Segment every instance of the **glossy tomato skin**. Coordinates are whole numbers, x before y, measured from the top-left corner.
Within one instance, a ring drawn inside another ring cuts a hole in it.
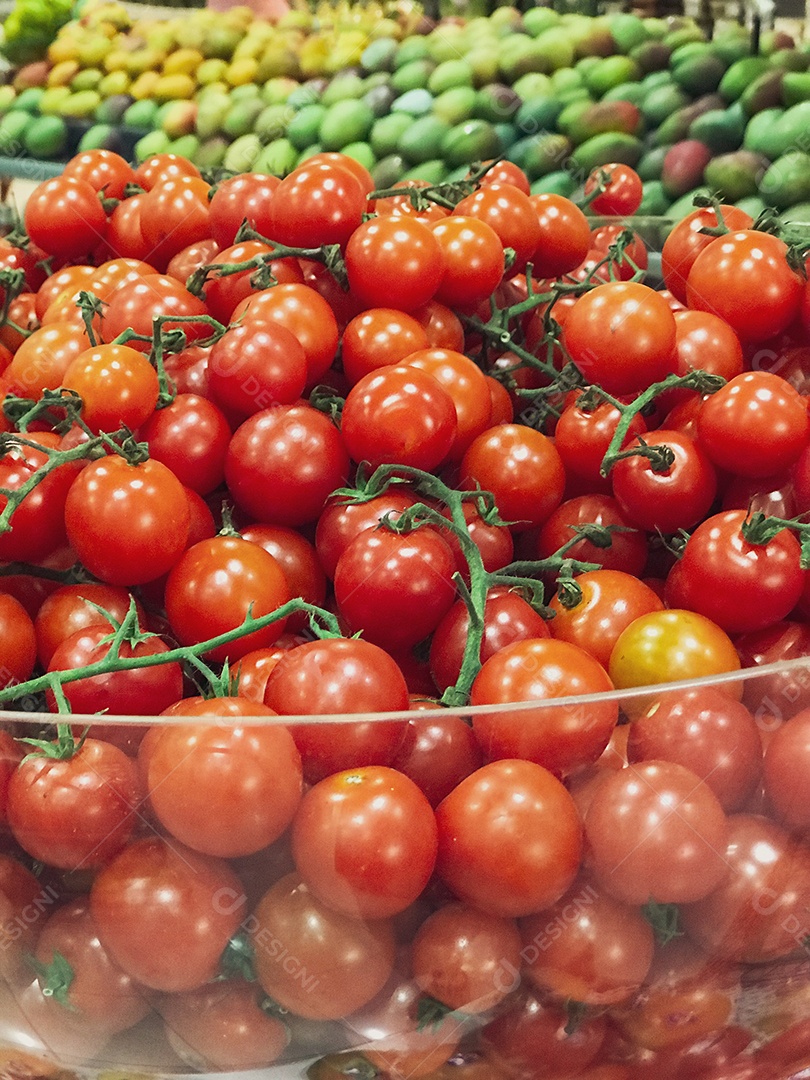
[[[431,527],[420,527],[408,533],[399,534],[387,529],[361,531],[338,559],[334,580],[335,596],[339,612],[353,632],[362,630],[367,639],[391,651],[404,650],[427,638],[450,608],[456,596],[455,584],[452,579],[456,566],[453,554],[438,530]]]
[[[9,782],[7,809],[9,826],[19,845],[34,858],[67,871],[106,865],[124,846],[137,825],[136,811],[142,797],[134,763],[118,748],[104,741],[87,738],[73,756],[62,760],[38,755],[20,763]]]
[[[26,232],[42,249],[53,255],[67,259],[78,259],[85,256],[103,240],[107,223],[107,218],[96,190],[87,180],[68,175],[53,178],[40,183],[26,203],[25,216]]]
[[[271,1064],[282,1054],[289,1040],[287,1028],[279,1018],[268,1014],[261,1009],[260,994],[254,984],[241,980],[231,979],[207,984],[192,990],[167,995],[160,1006],[167,1038],[172,1047],[182,1060],[194,1067],[228,1071],[258,1069]]]
[[[173,633],[184,644],[194,644],[238,628],[250,611],[255,618],[270,614],[289,601],[291,595],[283,571],[275,559],[259,545],[238,537],[221,535],[199,542],[184,552],[171,571],[166,586],[166,612]],[[263,628],[212,650],[211,657],[222,661],[227,657],[233,660],[256,648],[273,643],[284,630],[285,619],[281,618]]]
[[[205,304],[174,279],[163,274],[151,274],[138,279],[120,288],[113,296],[104,314],[103,331],[106,341],[111,342],[125,330],[132,329],[150,339],[153,332],[153,318],[161,316],[167,317],[162,330],[182,329],[189,344],[210,336],[210,325],[203,322],[184,321],[184,316],[199,316],[208,314]],[[144,352],[149,352],[149,343],[135,340],[130,346]]]
[[[421,324],[414,316],[393,308],[380,307],[367,309],[352,319],[346,327],[342,339],[341,354],[344,374],[352,385],[369,372],[383,366],[399,363],[416,350],[427,348],[429,344],[427,335]]]
[[[806,571],[801,569],[799,543],[790,531],[783,530],[765,544],[753,544],[745,539],[741,531],[748,512],[744,510],[730,510],[713,515],[702,522],[691,535],[680,559],[671,570],[666,584],[666,600],[671,606],[688,608],[707,617],[728,633],[739,633],[762,629],[786,617],[798,601],[804,586]]]
[[[404,740],[393,762],[394,767],[414,781],[434,808],[463,780],[483,764],[481,750],[468,724],[458,716],[448,714],[436,717],[416,715],[409,720]]]
[[[225,462],[226,483],[237,504],[258,521],[297,527],[315,521],[332,492],[344,484],[349,472],[349,458],[339,433],[328,417],[306,404],[279,407],[260,411],[243,422],[232,437]]]
[[[346,264],[351,291],[369,308],[392,304],[392,290],[396,281],[396,306],[404,312],[414,312],[433,299],[441,281],[444,268],[444,259],[440,245],[428,226],[409,216],[382,217],[366,221],[355,230],[346,246]]]
[[[565,472],[560,456],[551,440],[540,432],[517,424],[502,424],[485,431],[473,440],[463,456],[460,467],[463,487],[471,489],[477,486],[494,494],[500,517],[517,533],[544,523],[563,499]]]
[[[585,830],[593,869],[601,885],[612,895],[628,903],[641,905],[651,899],[661,903],[678,903],[702,899],[717,887],[728,870],[722,855],[727,837],[727,818],[710,787],[689,769],[669,761],[645,761],[612,773],[597,789],[585,816]],[[645,834],[639,839],[639,822],[645,822]]]
[[[309,642],[288,651],[270,673],[265,686],[264,703],[280,715],[301,716],[405,711],[408,707],[408,689],[404,677],[395,662],[384,650],[362,638],[335,639]],[[404,738],[407,724],[402,720],[360,721],[346,724],[295,724],[290,730],[302,757],[305,779],[312,784],[340,770],[375,765],[391,766]]]
[[[258,978],[263,990],[283,1007],[304,1018],[317,1020],[336,1019],[346,1016],[370,1002],[386,983],[392,974],[396,957],[396,943],[391,920],[378,920],[367,923],[332,910],[318,900],[301,880],[296,872],[282,878],[264,894],[249,921],[249,930],[254,945]],[[285,964],[285,955],[292,958]]]
[[[807,447],[810,436],[810,424],[805,399],[787,382],[778,375],[763,371],[750,371],[736,376],[703,403],[697,422],[698,440],[714,463],[720,468],[739,476],[764,477],[777,474],[793,465]]]
[[[142,988],[114,962],[100,943],[86,897],[79,897],[58,907],[47,920],[38,940],[35,956],[40,965],[52,965],[58,956],[63,957],[71,967],[73,975],[66,993],[66,1007],[77,1012],[89,1026],[110,1033],[126,1030],[150,1014],[151,1005]],[[47,989],[48,978],[40,973],[40,984],[43,990]]]
[[[586,196],[596,192],[604,175],[605,179],[604,188],[590,201],[590,208],[593,213],[601,215],[631,216],[639,209],[643,194],[643,184],[637,172],[625,164],[619,163],[600,165],[586,180],[584,192]]]
[[[662,249],[662,272],[667,290],[683,305],[687,300],[687,278],[697,256],[717,238],[702,230],[718,228],[718,214],[714,207],[703,207],[693,211],[680,221],[669,233]],[[720,204],[720,214],[725,228],[731,231],[749,229],[754,222],[749,215],[733,205]]]
[[[586,877],[579,877],[555,904],[520,921],[524,969],[531,985],[541,992],[549,992],[558,1000],[570,999],[597,1006],[614,1005],[625,1001],[637,991],[647,976],[654,955],[654,937],[651,925],[637,908],[613,898],[597,883]]]
[[[319,782],[306,793],[295,816],[292,833],[292,848],[296,866],[308,888],[327,906],[348,916],[366,920],[388,918],[405,910],[421,895],[433,872],[437,850],[437,829],[432,807],[414,782],[394,769],[373,766],[337,773]]]
[[[567,476],[588,485],[588,491],[610,491],[610,481],[600,474],[602,463],[621,416],[620,411],[609,402],[602,402],[593,409],[584,410],[578,407],[576,394],[567,404],[555,426],[555,445],[564,464]],[[636,414],[631,421],[622,449],[637,435],[643,435],[647,430],[647,425],[642,414]]]
[[[434,469],[447,459],[457,438],[458,426],[456,410],[451,396],[436,378],[426,371],[403,364],[382,367],[363,377],[351,388],[344,404],[341,422],[343,440],[352,459],[358,463],[365,461],[373,468],[386,464],[402,464],[429,471]]]
[[[636,394],[651,384],[664,378],[673,370],[676,336],[674,317],[668,306],[653,289],[639,282],[605,282],[579,298],[566,319],[564,331],[564,344],[572,359],[587,381],[596,383],[613,395]]]
[[[4,687],[13,682],[23,682],[31,677],[37,657],[36,627],[22,604],[12,595],[0,592],[0,653],[4,659],[0,671],[0,687]]]
[[[458,898],[486,912],[507,917],[526,915],[555,903],[575,878],[581,856],[581,825],[574,801],[560,782],[545,769],[529,761],[507,760],[489,763],[465,779],[445,798],[436,811],[439,832],[438,875]]]
[[[635,719],[630,727],[627,745],[628,760],[633,763],[651,759],[673,761],[686,767],[706,781],[727,813],[743,808],[759,781],[762,768],[762,741],[756,722],[746,706],[713,686],[700,689],[677,691],[661,695],[648,711]]]
[[[499,237],[504,248],[511,248],[515,253],[515,260],[509,271],[508,276],[521,272],[532,258],[540,242],[541,232],[537,214],[527,194],[510,184],[488,183],[460,201],[453,211],[454,215],[472,217],[489,225]]]
[[[277,242],[295,247],[311,247],[323,244],[345,244],[360,225],[366,204],[365,195],[357,178],[344,169],[324,163],[306,162],[284,178],[273,193],[270,210],[272,221],[272,236]]]
[[[786,721],[773,732],[767,744],[763,766],[763,773],[766,792],[774,811],[774,817],[788,829],[805,833],[808,827],[808,816],[805,798],[803,794],[808,761],[810,712],[805,709]]]
[[[689,272],[686,288],[686,302],[690,308],[712,312],[725,320],[744,342],[760,342],[775,336],[789,327],[799,312],[803,289],[802,281],[786,262],[786,245],[778,237],[747,229],[719,237],[699,253]]]
[[[65,508],[78,471],[76,465],[69,463],[58,467],[47,474],[20,500],[12,516],[12,528],[0,535],[0,559],[7,561],[37,561],[50,555],[65,539]],[[0,458],[0,486],[7,491],[17,491],[48,463],[48,456],[44,449],[28,446],[10,451]],[[6,495],[1,495],[0,506],[5,509],[8,500]]]
[[[303,394],[308,375],[306,355],[298,339],[281,324],[256,322],[230,328],[211,348],[208,365],[208,385],[211,396],[221,407],[242,418],[278,404],[289,405],[297,401]]]
[[[790,955],[802,946],[797,937],[805,923],[808,892],[810,888],[810,850],[773,821],[759,815],[742,813],[730,816],[727,845],[723,854],[727,866],[724,881],[704,899],[682,907],[683,924],[687,934],[705,950],[715,956],[741,962],[760,963]]]
[[[63,691],[72,711],[78,714],[108,713],[113,716],[148,715],[159,713],[183,693],[183,674],[179,662],[171,662],[83,677],[64,684]],[[102,661],[107,655],[110,647],[109,640],[114,628],[100,615],[96,620],[66,637],[55,648],[48,662],[48,671],[68,671]],[[157,636],[150,636],[134,644],[122,641],[118,655],[123,659],[163,654],[169,651],[169,646]],[[49,691],[47,696],[48,706],[53,713],[59,711],[55,696]]]
[[[506,645],[518,640],[548,636],[550,628],[542,616],[516,592],[501,585],[488,590],[485,602],[483,638],[479,655],[480,661],[484,663]],[[430,659],[431,672],[438,689],[442,691],[455,684],[459,676],[470,625],[469,612],[463,600],[457,600],[438,625],[431,638]]]
[[[239,713],[250,717],[261,712],[259,704],[240,698],[238,709],[223,710],[217,701],[179,712],[202,713],[207,709],[234,718],[228,726],[179,724],[162,728],[149,747],[147,785],[150,803],[160,822],[181,842],[202,853],[227,858],[251,854],[274,843],[291,822],[300,801],[302,784],[301,760],[290,733],[283,725],[239,725]]]
[[[657,469],[654,463],[642,456],[625,457],[616,462],[610,473],[613,494],[625,516],[636,526],[647,531],[669,534],[688,529],[704,518],[714,503],[718,486],[716,472],[711,460],[700,444],[681,431],[659,429],[640,436],[646,446],[667,448],[673,456],[672,464],[663,470]],[[641,444],[634,441],[627,445],[626,450],[634,449]]]
[[[222,483],[224,475],[224,462],[231,435],[231,430],[226,417],[220,408],[211,401],[197,394],[178,394],[173,402],[153,414],[140,431],[141,438],[149,444],[150,456],[166,465],[183,484],[202,495],[207,495]]]
[[[132,842],[97,874],[90,891],[90,910],[103,946],[129,975],[151,989],[175,992],[194,989],[215,976],[221,953],[245,918],[245,897],[238,878],[225,862],[192,851],[176,841],[153,836]]]
[[[540,765],[559,776],[596,761],[605,749],[618,718],[618,704],[609,698],[586,705],[552,705],[553,699],[593,694],[608,695],[614,687],[601,664],[577,645],[547,637],[531,638],[504,646],[483,664],[472,686],[469,702],[474,705],[504,704],[508,702],[543,702],[537,710],[517,709],[513,712],[483,713],[473,718],[473,729],[485,755],[489,760],[520,758]]]
[[[209,223],[212,237],[223,250],[233,244],[237,232],[244,219],[262,235],[269,236],[272,227],[270,205],[273,194],[281,182],[279,177],[257,173],[244,173],[224,180],[216,186],[210,201]]]
[[[106,583],[130,586],[150,581],[169,570],[185,547],[190,519],[189,506],[181,483],[168,468],[159,461],[149,460],[137,465],[131,465],[118,455],[110,455],[85,466],[70,488],[65,505],[65,524],[69,541],[88,570]]]
[[[404,510],[416,503],[417,497],[399,486],[393,486],[380,495],[366,501],[353,503],[334,498],[328,501],[318,519],[315,534],[315,545],[323,569],[329,578],[333,579],[339,557],[357,533],[367,528],[377,528],[385,517],[390,514],[393,521]]]

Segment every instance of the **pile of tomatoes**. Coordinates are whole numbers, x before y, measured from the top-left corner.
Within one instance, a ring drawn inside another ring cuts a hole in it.
[[[0,733],[0,1008],[42,1045],[4,1049],[12,1070],[119,1062],[121,1037],[180,1067],[237,1071],[321,1056],[308,1075],[476,1080],[778,1080],[810,1065],[805,948],[810,936],[810,677],[802,663],[756,668],[810,654],[810,594],[803,515],[810,511],[810,290],[797,253],[733,206],[701,206],[671,230],[662,253],[663,289],[642,282],[648,254],[641,237],[556,195],[534,195],[516,166],[496,162],[469,191],[414,184],[377,194],[364,168],[341,154],[318,154],[283,179],[246,173],[211,186],[188,161],[161,154],[133,168],[110,151],[87,151],[33,193],[25,209],[26,244],[0,240],[4,319],[0,328],[0,700],[10,711]],[[600,215],[632,215],[641,191],[633,170],[610,166],[587,186]],[[744,1006],[767,970],[772,1005]]]

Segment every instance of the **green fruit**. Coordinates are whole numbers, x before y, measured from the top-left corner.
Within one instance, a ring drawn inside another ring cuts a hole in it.
[[[323,92],[321,102],[328,107],[337,103],[361,98],[366,89],[363,78],[353,72],[340,74],[333,78]]]
[[[392,111],[403,112],[413,117],[425,115],[434,108],[434,99],[427,89],[419,88],[405,92],[391,104]],[[467,88],[474,96],[475,92],[472,88]]]
[[[375,119],[374,114],[366,103],[361,100],[341,100],[330,106],[323,118],[319,129],[318,138],[326,151],[338,151],[348,143],[367,140]]]
[[[444,92],[432,102],[432,110],[435,115],[441,118],[452,126],[473,118],[477,101],[477,93],[472,87],[455,87]]]
[[[786,112],[782,109],[767,109],[758,113],[749,120],[746,126],[743,141],[744,147],[762,154],[772,160],[779,156],[788,145],[782,146],[783,139],[781,131],[782,122]]]
[[[266,144],[285,135],[294,114],[285,104],[274,104],[265,106],[259,114],[255,122],[254,131],[262,144]]]
[[[797,150],[791,150],[784,154],[771,164],[761,179],[759,193],[766,203],[782,210],[799,203],[810,200],[810,154]]]
[[[500,84],[491,84],[477,90],[474,114],[476,118],[486,120],[494,124],[505,123],[514,117],[521,106],[521,100],[510,87]]]
[[[398,94],[402,94],[410,90],[427,87],[429,79],[436,65],[429,59],[420,59],[395,70],[391,77],[391,86]]]
[[[513,83],[511,87],[524,103],[536,98],[548,98],[565,89],[566,85],[557,85],[554,81],[559,72],[550,78],[549,76],[538,72],[531,72],[522,76]],[[567,86],[575,85],[582,86],[582,80],[578,79],[574,82],[568,82]],[[574,76],[575,72],[571,69],[570,74]]]
[[[731,102],[737,100],[751,83],[761,75],[771,69],[767,58],[747,56],[731,64],[722,79],[718,88],[720,93],[726,101]]]
[[[363,51],[360,58],[360,64],[364,71],[369,72],[392,71],[397,53],[398,43],[394,38],[383,37],[372,41]]]
[[[222,166],[229,144],[222,136],[214,136],[202,141],[193,160],[200,169],[216,169]]]
[[[414,121],[404,130],[398,142],[397,151],[410,165],[419,164],[442,156],[444,140],[452,129],[448,123],[438,116],[429,114]]]
[[[798,103],[810,100],[810,72],[786,72],[782,81],[781,91],[782,95],[782,102],[786,107],[790,107]]]
[[[150,130],[154,127],[158,111],[157,103],[147,98],[139,101],[135,101],[125,112],[122,119],[125,126],[137,129]]]
[[[447,90],[459,86],[473,86],[474,79],[472,70],[466,61],[459,59],[454,59],[439,63],[428,78],[427,88],[435,97]]]
[[[608,102],[603,101],[596,103],[585,103],[584,108],[580,107],[583,103],[575,103],[566,107],[558,119],[558,127],[577,145],[598,134],[610,132],[623,132],[634,135],[639,135],[643,126],[643,121],[639,108],[631,103],[622,101]]]
[[[85,119],[91,117],[101,103],[101,98],[96,90],[82,90],[72,94],[62,103],[62,114],[68,118]]]
[[[45,88],[40,86],[25,88],[18,94],[15,103],[15,109],[25,111],[32,115],[39,113],[40,102],[45,92]]]
[[[681,88],[668,81],[666,83],[653,87],[646,96],[641,105],[641,111],[647,123],[652,127],[658,127],[671,115],[689,104],[690,99]]]
[[[761,182],[769,165],[768,159],[752,151],[742,149],[715,157],[705,166],[704,182],[725,201],[735,203],[742,198],[759,194]]]
[[[395,112],[375,120],[370,133],[369,142],[372,150],[379,160],[395,153],[401,137],[414,123],[413,119],[408,114]]]
[[[547,30],[557,26],[560,21],[560,14],[551,8],[539,7],[531,7],[523,15],[523,24],[527,33],[535,37]]]
[[[0,115],[3,115],[12,108],[17,96],[16,92],[12,86],[8,84],[0,85]]]
[[[646,91],[642,83],[638,82],[632,83],[622,83],[610,89],[601,99],[603,102],[612,101],[627,101],[639,107],[646,96]]]
[[[441,146],[441,155],[449,168],[477,161],[498,157],[502,150],[498,136],[492,125],[482,120],[471,119],[453,127],[445,134]]]
[[[103,77],[103,73],[99,70],[95,68],[90,68],[79,71],[71,81],[70,86],[72,91],[93,90],[97,89]]]
[[[522,155],[523,160],[521,166],[531,182],[550,173],[560,171],[568,164],[571,151],[571,143],[564,135],[556,133],[545,133],[530,140]]]
[[[55,116],[60,114],[62,105],[65,100],[70,97],[71,93],[70,89],[66,86],[56,86],[47,88],[41,97],[39,110],[42,116]]]
[[[317,139],[321,124],[327,112],[327,108],[319,103],[302,106],[289,120],[286,131],[286,137],[297,151],[303,150]]]
[[[633,167],[640,161],[644,149],[641,140],[632,135],[619,132],[613,132],[596,135],[575,148],[571,155],[572,165],[579,170],[584,179],[596,166],[612,163],[623,163]]]
[[[296,167],[298,157],[298,151],[286,137],[275,140],[260,150],[253,165],[256,172],[264,173],[284,177]]]
[[[173,140],[170,144],[169,153],[191,160],[194,160],[199,150],[201,143],[200,139],[194,133],[188,133]]]
[[[298,110],[308,105],[321,102],[321,90],[319,84],[313,81],[309,81],[298,86],[290,92],[285,102],[294,110]]]
[[[631,50],[647,41],[649,36],[648,31],[643,20],[634,14],[618,12],[610,16],[610,31],[620,52],[628,55]]]
[[[806,226],[810,225],[810,202],[802,202],[788,208],[780,214],[780,221],[785,224],[792,223],[802,224]]]
[[[104,149],[119,153],[123,150],[121,135],[117,127],[108,123],[96,123],[86,130],[79,141],[77,148],[78,153],[96,149]]]
[[[300,152],[295,163],[295,167],[298,167],[310,158],[323,152],[323,147],[318,143],[313,143]]]
[[[98,123],[114,125],[119,128],[122,124],[124,115],[132,103],[132,98],[125,94],[111,96],[102,101],[95,113],[94,118]]]
[[[661,181],[655,178],[644,183],[641,203],[635,216],[651,216],[655,217],[665,215],[670,205],[670,200]]]
[[[515,115],[514,124],[520,134],[532,135],[542,131],[553,130],[564,107],[563,103],[558,99],[550,97],[540,97],[524,101]]]
[[[660,180],[662,174],[664,158],[671,146],[657,146],[646,151],[640,160],[636,169],[639,176],[645,183],[654,180]]]
[[[379,159],[371,171],[372,178],[376,189],[382,190],[393,186],[402,176],[407,165],[400,155],[392,154]]]
[[[437,184],[444,181],[447,171],[445,161],[437,159],[431,161],[425,162],[415,166],[405,172],[401,178],[405,180],[417,179],[426,181],[431,184]]]
[[[750,117],[763,110],[782,106],[782,83],[785,72],[778,69],[772,69],[755,78],[745,89],[738,99],[746,115]]]
[[[547,193],[560,195],[567,198],[571,196],[577,187],[577,183],[573,176],[566,170],[556,170],[534,180],[530,186],[531,195]]]
[[[661,42],[650,40],[632,49],[630,55],[644,75],[667,70],[671,56],[671,49]]]
[[[149,132],[136,142],[134,149],[134,155],[136,162],[141,162],[145,160],[149,157],[156,154],[168,153],[168,149],[171,141],[163,131],[157,130]]]
[[[223,133],[232,138],[237,139],[253,132],[255,124],[264,107],[263,102],[257,98],[249,101],[237,102],[230,108],[224,119],[222,127]]]
[[[599,60],[585,75],[585,83],[589,91],[596,97],[601,97],[613,87],[624,82],[634,82],[641,78],[642,71],[630,57],[620,55],[607,57]]]
[[[413,35],[400,42],[394,58],[394,70],[398,70],[410,63],[414,61],[425,59],[429,57],[429,48],[425,37]]]
[[[673,80],[686,92],[695,96],[708,93],[717,89],[727,69],[726,64],[717,56],[710,54],[690,57],[672,66]]]
[[[367,142],[357,141],[345,145],[341,151],[343,155],[356,161],[362,165],[370,172],[373,167],[376,163],[376,157]]]
[[[673,202],[669,208],[666,216],[675,221],[679,221],[688,214],[692,212],[695,208],[694,200],[696,196],[711,196],[712,192],[707,186],[701,185],[687,193]]]
[[[701,140],[717,154],[730,152],[739,148],[742,144],[745,132],[746,119],[739,101],[726,108],[711,110],[696,117],[689,126],[688,137]]]
[[[68,140],[68,131],[66,123],[61,117],[46,115],[34,118],[25,128],[22,138],[24,148],[29,155],[35,158],[48,160],[59,157],[66,148]]]
[[[0,153],[7,156],[17,156],[22,149],[25,130],[32,122],[32,117],[30,113],[15,108],[6,113],[0,121]]]

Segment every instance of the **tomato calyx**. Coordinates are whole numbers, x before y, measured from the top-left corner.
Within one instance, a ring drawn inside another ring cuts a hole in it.
[[[61,952],[54,951],[51,962],[47,964],[43,963],[31,954],[27,955],[27,961],[38,977],[43,997],[52,999],[71,1012],[79,1012],[77,1008],[69,998],[69,991],[75,977],[75,973],[69,962]]]
[[[335,425],[339,427],[345,399],[335,392],[333,388],[326,385],[315,386],[309,396],[309,404],[314,408],[330,417]]]
[[[799,518],[787,519],[757,511],[748,515],[741,527],[741,534],[747,542],[757,546],[765,546],[781,531],[788,529],[798,533],[801,550],[800,565],[803,570],[810,568],[810,522],[803,521]]]
[[[452,1014],[460,1020],[465,1018],[466,1014],[459,1010],[454,1010],[441,1001],[424,993],[418,1000],[416,1007],[417,1030],[422,1031],[428,1030],[434,1032],[439,1030],[447,1017]]]
[[[220,962],[220,971],[216,978],[220,980],[239,978],[255,983],[258,978],[255,967],[255,950],[249,934],[244,930],[239,930],[227,943],[221,955]]]
[[[16,741],[36,748],[22,759],[21,764],[31,759],[43,757],[56,761],[64,761],[69,760],[76,756],[82,748],[89,732],[88,726],[76,740],[71,724],[63,723],[57,723],[57,736],[55,740],[37,739],[30,737],[19,737]]]
[[[337,1077],[349,1077],[353,1080],[374,1080],[381,1075],[375,1066],[359,1053],[349,1052],[329,1055],[318,1060],[308,1067],[306,1074],[309,1080],[333,1080]]]
[[[642,913],[653,929],[657,941],[662,947],[684,934],[680,926],[680,909],[675,903],[659,903],[650,899],[642,908]]]

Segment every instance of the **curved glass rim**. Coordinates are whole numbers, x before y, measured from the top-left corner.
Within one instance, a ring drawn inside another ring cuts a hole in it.
[[[172,725],[194,723],[217,725],[238,721],[240,726],[275,724],[345,724],[439,718],[452,714],[464,718],[511,713],[531,712],[551,708],[571,708],[602,703],[608,700],[620,703],[669,693],[753,681],[804,669],[810,674],[810,655],[746,668],[689,679],[651,684],[599,693],[484,705],[438,706],[429,709],[307,715],[250,715],[229,718],[214,714],[193,716],[129,715],[71,713],[66,714],[0,710],[0,722],[19,722],[38,725],[60,723],[114,726]]]

